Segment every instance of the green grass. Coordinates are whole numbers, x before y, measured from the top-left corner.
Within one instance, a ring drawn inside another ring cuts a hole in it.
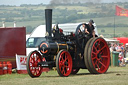
[[[92,18],[97,25],[105,25],[110,24],[108,23],[114,24],[114,16],[112,17],[106,17],[96,18]],[[115,25],[122,24],[127,24],[128,18],[124,17],[116,16],[115,19]],[[75,21],[77,22],[87,22],[91,19],[89,18],[85,19],[79,19]]]
[[[0,75],[0,85],[127,85],[128,75],[128,66],[124,67],[110,67],[107,72],[106,74],[100,74],[98,75],[94,74],[90,74],[87,70],[83,69],[80,70],[77,75],[71,75],[68,77],[59,77],[59,74],[58,76],[57,71],[52,71],[54,70],[47,72],[49,73],[42,73],[42,75],[40,77],[36,78],[32,78],[27,74],[16,74],[16,73],[9,75],[10,74],[4,75]]]
[[[114,27],[106,27],[102,28],[98,28],[98,31],[99,35],[105,35],[105,37],[110,38],[109,35],[112,35],[113,37],[114,33]],[[128,28],[128,27],[116,27],[115,30],[115,34],[121,37],[124,32],[126,32],[127,34]],[[101,32],[101,30],[105,30],[105,32]],[[109,36],[106,36],[107,35]]]

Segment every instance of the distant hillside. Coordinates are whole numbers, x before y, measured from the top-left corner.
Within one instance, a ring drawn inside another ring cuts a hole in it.
[[[57,6],[53,8],[53,23],[66,23],[87,22],[90,20],[88,19],[93,19],[96,23],[98,27],[103,29],[104,28],[113,28],[114,26],[114,19],[115,9],[115,5],[118,5],[126,9],[128,9],[128,2],[126,3],[107,3],[101,4],[97,3],[97,4],[90,3],[86,3],[80,4],[82,3],[76,4],[65,4],[55,5]],[[45,21],[44,8],[45,10],[47,5],[42,4],[36,5],[29,5],[23,4],[25,5],[15,6],[0,5],[0,22],[5,21],[5,25],[8,27],[13,26],[13,22],[16,21],[18,27],[19,26],[23,26],[27,27],[27,33],[30,33],[33,29],[39,25],[44,24],[46,24],[45,23],[44,19]],[[127,24],[128,18],[124,17],[115,16],[115,23],[116,27],[128,27],[128,22]],[[0,25],[1,27],[2,25],[2,24]],[[122,35],[121,33],[120,36]]]

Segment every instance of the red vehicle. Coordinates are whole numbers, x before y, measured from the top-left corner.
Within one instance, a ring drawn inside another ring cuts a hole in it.
[[[128,44],[128,37],[118,37],[114,39],[120,40],[119,41],[119,43],[123,43],[124,46],[127,42]]]
[[[109,48],[106,42],[103,38],[99,37],[96,34],[96,38],[91,38],[90,36],[83,33],[78,33],[78,31],[82,25],[83,24],[79,24],[76,29],[75,33],[70,32],[72,33],[67,33],[67,35],[60,33],[58,25],[52,30],[52,9],[47,9],[45,10],[46,24],[46,31],[47,36],[45,37],[46,39],[46,41],[42,41],[42,42],[38,47],[39,50],[32,51],[29,55],[27,59],[27,69],[28,73],[32,78],[34,77],[38,77],[40,76],[42,72],[42,68],[48,67],[49,68],[56,67],[58,74],[63,77],[68,76],[71,74],[76,74],[79,70],[80,69],[88,69],[90,73],[95,74],[101,74],[106,72],[109,66],[110,60],[110,53]],[[52,35],[53,33],[53,37]],[[86,26],[86,23],[85,24]],[[74,35],[75,34],[75,37]]]

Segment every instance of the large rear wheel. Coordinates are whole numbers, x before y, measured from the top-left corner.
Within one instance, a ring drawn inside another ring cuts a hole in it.
[[[89,66],[92,70],[93,73],[98,74],[104,73],[108,70],[110,62],[110,51],[108,46],[106,42],[103,38],[99,37],[96,38],[92,40],[88,49],[88,58]]]
[[[38,51],[34,51],[30,53],[27,58],[27,69],[28,73],[32,78],[37,77],[39,77],[41,75],[42,71],[42,67],[37,65],[39,64],[38,63],[42,61],[42,59],[40,53]]]
[[[63,50],[59,51],[59,53],[57,54],[56,63],[57,71],[60,76],[65,77],[69,76],[71,74],[72,68],[72,58],[69,52],[65,50]]]

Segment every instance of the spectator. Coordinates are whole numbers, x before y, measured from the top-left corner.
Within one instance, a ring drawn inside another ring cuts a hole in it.
[[[118,58],[119,56],[119,66],[125,66],[124,53],[124,49],[121,43],[120,43],[118,47],[117,45],[117,52],[120,52]]]
[[[125,66],[125,61],[124,57],[123,52],[120,52],[119,55],[119,66]]]
[[[118,47],[117,45],[117,50],[115,51],[119,52],[123,52],[124,50],[124,49],[121,43],[120,43]]]
[[[115,44],[117,43],[113,44],[112,49],[112,51],[117,51],[117,44]]]
[[[109,46],[110,52],[114,51],[113,50],[113,44],[112,42]]]
[[[128,58],[128,43],[126,43],[124,51],[125,57],[126,58]]]
[[[124,53],[124,57],[125,63],[128,63],[128,43],[125,44]]]

